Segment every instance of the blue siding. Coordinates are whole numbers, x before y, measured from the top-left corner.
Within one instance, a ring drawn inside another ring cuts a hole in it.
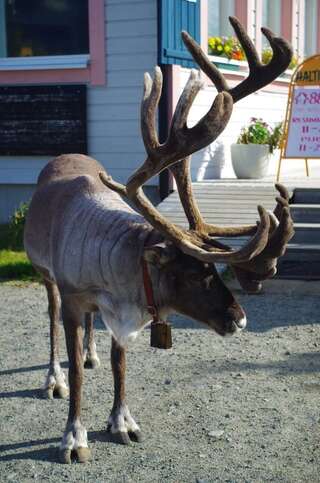
[[[160,4],[159,47],[159,63],[164,64],[178,64],[187,67],[193,67],[194,65],[192,58],[182,42],[181,35],[181,30],[186,30],[200,44],[200,0],[159,0]]]

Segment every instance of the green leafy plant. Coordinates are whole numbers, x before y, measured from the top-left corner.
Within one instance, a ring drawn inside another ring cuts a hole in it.
[[[8,230],[8,243],[10,248],[16,250],[23,250],[23,234],[27,212],[28,212],[29,204],[27,203],[21,203],[12,216],[9,223]]]
[[[236,37],[230,36],[215,36],[213,37],[209,37],[208,42],[208,53],[212,55],[224,57],[230,60],[238,60],[242,61],[246,60],[246,56],[244,51],[240,43]],[[261,59],[263,64],[267,64],[271,61],[273,54],[273,50],[269,47],[264,47],[261,53]],[[297,66],[298,62],[298,58],[294,55],[288,68],[293,69]]]
[[[264,48],[262,51],[261,59],[263,64],[268,64],[271,60],[273,56],[273,53],[271,48]]]
[[[268,47],[267,47],[262,50],[262,52],[261,59],[263,64],[267,64],[271,61],[273,54],[272,49]],[[297,66],[298,62],[298,60],[297,56],[293,55],[290,63],[288,69],[293,69]]]
[[[237,144],[264,144],[269,146],[269,152],[273,153],[274,149],[279,148],[282,134],[282,123],[278,124],[273,128],[260,118],[256,118],[252,117],[250,121],[249,125],[242,128],[239,136],[237,140]]]
[[[270,139],[269,137],[269,142],[270,152],[272,153],[275,149],[279,149],[281,147],[281,143],[283,134],[283,123],[279,121],[274,127],[271,132]]]
[[[208,50],[209,54],[213,55],[220,56],[227,58],[230,60],[245,60],[245,55],[241,45],[237,38],[231,36],[229,37],[224,36],[220,37],[218,36],[208,38]]]

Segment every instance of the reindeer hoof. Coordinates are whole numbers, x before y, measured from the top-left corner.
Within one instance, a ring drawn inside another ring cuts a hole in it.
[[[84,362],[84,368],[89,369],[96,369],[100,367],[100,361],[98,357],[92,358],[87,357]]]
[[[69,389],[66,383],[64,374],[60,367],[61,366],[55,367],[50,366],[45,382],[44,387],[44,397],[49,399],[58,398],[66,399],[69,394]]]
[[[48,399],[52,399],[56,398],[65,399],[67,398],[69,394],[69,390],[67,387],[59,386],[57,387],[51,388],[53,387],[47,388],[45,388],[43,394],[44,394],[44,398]]]
[[[69,390],[67,386],[60,386],[55,385],[57,386],[45,388],[44,391],[44,397],[48,399],[52,399],[57,398],[66,399],[69,395]]]
[[[53,397],[64,399],[66,399],[69,395],[69,388],[65,386],[56,386],[54,389],[53,393]]]
[[[85,463],[91,460],[91,452],[89,448],[85,447],[80,447],[78,448],[79,449],[72,451],[76,453],[77,461],[80,463]]]
[[[74,450],[66,449],[59,450],[59,461],[64,464],[71,464],[73,461],[81,463],[85,463],[88,462],[91,458],[91,452],[88,448],[84,447],[80,447]]]

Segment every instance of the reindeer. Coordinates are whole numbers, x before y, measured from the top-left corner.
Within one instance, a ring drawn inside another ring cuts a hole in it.
[[[214,141],[227,126],[235,102],[269,83],[287,68],[291,57],[291,49],[283,39],[275,37],[267,28],[261,29],[273,48],[273,58],[267,66],[262,65],[251,41],[236,18],[229,19],[244,49],[250,68],[249,76],[239,85],[230,88],[223,76],[208,59],[199,46],[186,32],[181,33],[184,43],[203,72],[213,81],[218,93],[206,115],[193,127],[187,128],[187,117],[192,104],[202,85],[196,71],[192,71],[176,107],[167,141],[163,145],[158,142],[155,116],[162,89],[162,71],[156,67],[153,81],[147,73],[144,79],[144,93],[141,109],[141,131],[147,154],[146,161],[130,178],[125,186],[113,181],[98,162],[87,156],[76,154],[62,155],[49,162],[39,175],[37,188],[32,200],[25,227],[25,247],[30,260],[43,277],[48,294],[51,343],[50,365],[45,385],[46,396],[67,397],[68,389],[60,366],[58,350],[58,328],[60,301],[68,354],[70,398],[69,413],[59,452],[61,462],[70,463],[72,458],[85,463],[90,457],[86,430],[81,420],[81,392],[84,364],[93,367],[99,364],[92,333],[93,312],[100,311],[102,319],[112,336],[111,361],[114,383],[114,401],[107,427],[114,441],[124,444],[141,439],[141,430],[131,415],[125,400],[125,356],[128,340],[136,336],[151,320],[149,302],[145,292],[143,273],[147,273],[153,290],[154,309],[162,320],[172,311],[195,319],[222,336],[239,332],[246,326],[245,312],[221,279],[215,267],[216,262],[229,263],[245,290],[259,291],[262,280],[274,275],[278,258],[284,253],[286,245],[294,233],[288,205],[288,192],[278,184],[280,193],[274,213],[269,215],[263,207],[258,207],[259,221],[255,226],[221,227],[204,223],[193,194],[189,172],[190,156]],[[174,176],[189,226],[187,231],[166,220],[144,195],[142,185],[168,167]],[[241,249],[233,250],[215,239],[221,237],[250,236],[249,240]],[[137,209],[139,214],[132,210],[123,199],[129,200]],[[82,325],[85,320],[86,330],[83,350]]]

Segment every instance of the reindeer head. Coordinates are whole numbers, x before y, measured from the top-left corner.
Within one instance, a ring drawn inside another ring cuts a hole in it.
[[[175,310],[206,324],[220,334],[233,333],[245,326],[245,313],[218,275],[214,263],[226,263],[232,266],[240,282],[245,289],[255,292],[260,286],[260,281],[273,275],[278,257],[284,252],[286,244],[293,234],[292,222],[288,207],[288,197],[285,188],[278,186],[281,195],[274,214],[268,214],[263,207],[258,206],[259,220],[256,226],[222,227],[205,224],[193,195],[189,169],[191,154],[212,143],[225,128],[230,118],[234,103],[269,83],[285,70],[290,63],[292,52],[290,46],[281,38],[277,38],[266,28],[261,29],[269,41],[274,55],[269,65],[262,65],[254,46],[237,19],[230,17],[230,21],[246,54],[250,70],[248,77],[240,84],[230,89],[224,77],[202,51],[200,47],[186,32],[182,32],[182,38],[197,64],[209,77],[219,92],[206,115],[192,128],[187,128],[187,118],[192,104],[202,85],[196,71],[192,71],[179,100],[173,117],[168,137],[164,144],[159,143],[156,127],[156,113],[162,89],[162,72],[157,66],[153,82],[149,74],[145,74],[143,98],[141,108],[141,131],[147,154],[147,160],[130,178],[125,186],[113,181],[110,176],[100,173],[101,179],[105,185],[131,201],[145,218],[163,236],[164,246],[148,247],[145,255],[148,262],[159,270],[171,295],[170,304]],[[189,230],[185,230],[165,219],[143,194],[142,184],[168,167],[175,179],[182,204],[189,223]],[[243,247],[235,251],[215,239],[220,236],[226,237],[241,236],[252,236]]]

